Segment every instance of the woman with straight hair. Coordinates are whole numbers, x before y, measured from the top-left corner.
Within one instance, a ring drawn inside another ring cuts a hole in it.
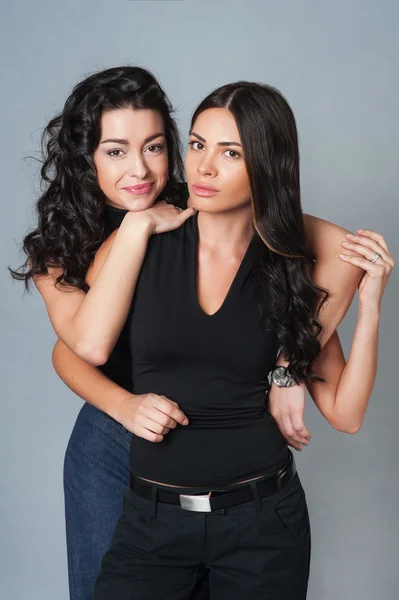
[[[116,528],[110,551],[105,555],[93,600],[140,598],[186,598],[204,566],[209,569],[210,597],[237,599],[247,598],[306,599],[310,559],[310,527],[306,499],[291,452],[265,408],[264,395],[268,388],[267,374],[271,372],[273,381],[291,386],[302,380],[312,385],[314,401],[332,427],[352,434],[361,428],[376,373],[378,320],[381,298],[394,263],[384,240],[372,233],[365,234],[348,246],[359,255],[342,259],[365,270],[359,286],[360,308],[355,335],[344,379],[334,379],[336,368],[332,356],[321,373],[316,365],[320,352],[320,313],[324,297],[311,281],[312,258],[306,249],[300,199],[298,146],[294,116],[283,96],[270,86],[240,82],[216,90],[200,104],[192,119],[186,173],[190,194],[189,204],[199,212],[176,230],[157,235],[165,222],[155,208],[125,217],[123,235],[125,240],[134,299],[129,316],[130,336],[135,393],[150,397],[154,394],[174,400],[189,419],[189,425],[157,432],[164,436],[160,444],[152,444],[138,436],[132,436],[130,484],[124,499],[124,512]],[[273,369],[279,352],[283,355],[289,367]],[[117,242],[122,225],[109,254],[122,252]],[[97,352],[107,354],[107,338]]]

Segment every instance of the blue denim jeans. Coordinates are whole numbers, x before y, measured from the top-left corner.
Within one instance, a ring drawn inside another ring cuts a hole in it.
[[[78,416],[67,447],[64,465],[64,486],[69,586],[71,600],[92,600],[94,585],[99,572],[103,555],[109,550],[116,525],[122,513],[123,497],[129,478],[129,461],[131,434],[118,423],[86,402]],[[198,588],[189,600],[205,600],[209,598],[207,582],[201,582]]]

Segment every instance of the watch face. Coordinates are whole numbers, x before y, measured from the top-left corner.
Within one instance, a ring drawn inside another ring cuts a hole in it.
[[[290,377],[284,367],[279,367],[274,370],[272,377],[272,381],[279,387],[287,387],[290,381]]]
[[[287,380],[287,376],[283,369],[276,369],[273,375],[273,379],[276,384],[279,385],[283,386],[286,382]]]

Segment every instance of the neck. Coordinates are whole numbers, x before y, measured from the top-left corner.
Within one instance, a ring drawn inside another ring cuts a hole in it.
[[[224,254],[240,253],[247,248],[254,234],[252,211],[251,206],[246,206],[232,211],[228,211],[220,213],[211,213],[199,211],[198,218],[198,223],[199,243],[212,251],[220,252]]]

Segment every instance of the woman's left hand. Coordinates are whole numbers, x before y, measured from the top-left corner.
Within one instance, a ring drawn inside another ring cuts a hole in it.
[[[379,311],[383,294],[390,275],[395,265],[395,262],[391,254],[383,236],[371,230],[357,230],[358,235],[346,234],[347,241],[342,242],[342,246],[348,250],[354,251],[361,257],[344,254],[339,255],[341,259],[365,270],[365,272],[358,286],[360,307]],[[377,260],[373,261],[378,253]]]
[[[311,435],[304,423],[304,413],[306,393],[306,387],[303,383],[290,387],[279,387],[272,383],[268,393],[268,410],[275,421],[282,435],[290,446],[301,452],[303,447],[308,445],[311,438]]]

